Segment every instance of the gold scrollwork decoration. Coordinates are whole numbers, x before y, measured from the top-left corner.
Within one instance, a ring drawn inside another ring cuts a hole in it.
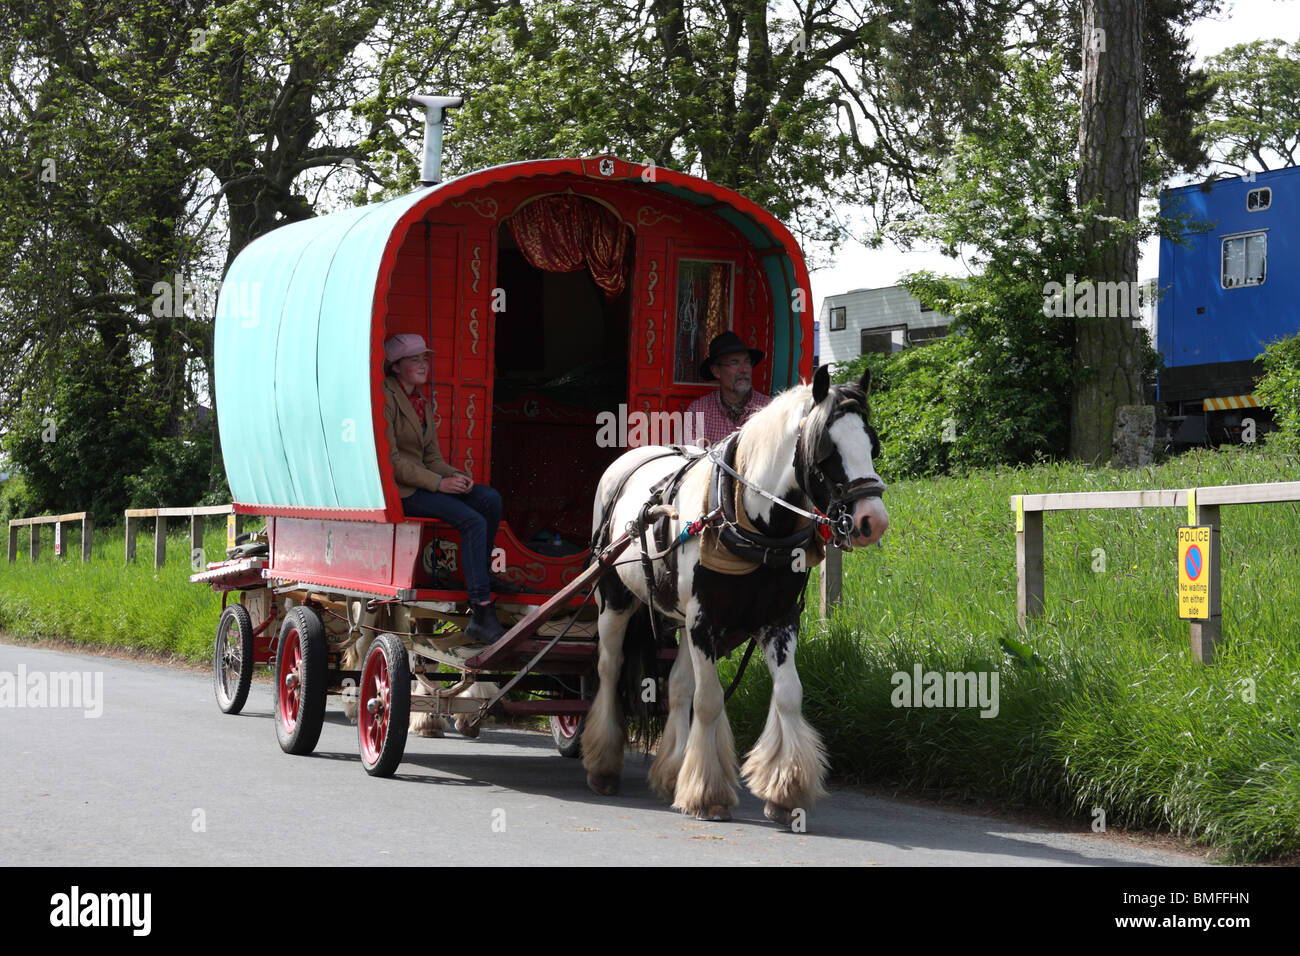
[[[479,321],[477,315],[477,307],[473,307],[470,312],[471,317],[468,326],[470,332],[472,337],[471,349],[471,353],[476,355],[478,354],[479,334]]]
[[[641,226],[652,226],[665,219],[681,224],[683,218],[672,213],[651,206],[646,205],[639,208],[637,214],[637,224]]]
[[[496,199],[491,197],[485,197],[476,199],[458,200],[451,203],[452,207],[462,208],[468,206],[477,214],[486,219],[495,221],[499,213],[499,205]]]
[[[648,300],[647,305],[652,306],[655,304],[655,295],[654,291],[657,286],[659,280],[657,259],[651,258],[647,279],[647,290]]]
[[[482,245],[477,245],[473,248],[472,257],[469,266],[473,276],[471,291],[477,294],[480,278],[481,254]]]

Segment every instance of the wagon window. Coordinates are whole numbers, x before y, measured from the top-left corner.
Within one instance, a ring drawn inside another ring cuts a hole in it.
[[[707,356],[708,344],[713,337],[732,328],[733,264],[726,261],[695,259],[679,259],[677,267],[674,381],[685,383],[700,383],[699,366]]]
[[[1262,284],[1265,280],[1266,268],[1266,234],[1262,232],[1248,235],[1226,238],[1222,241],[1222,264],[1221,281],[1223,289],[1228,289]]]

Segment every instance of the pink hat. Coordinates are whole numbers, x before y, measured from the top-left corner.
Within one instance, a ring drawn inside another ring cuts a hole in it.
[[[385,358],[390,363],[395,363],[407,357],[433,352],[426,346],[424,338],[417,334],[401,334],[391,337],[385,344]]]

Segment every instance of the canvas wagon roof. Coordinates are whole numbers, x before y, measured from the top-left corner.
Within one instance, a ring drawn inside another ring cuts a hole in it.
[[[232,495],[240,511],[264,514],[332,514],[381,520],[400,512],[385,455],[379,455],[373,413],[381,369],[385,296],[394,258],[410,227],[436,207],[470,191],[527,178],[569,176],[590,180],[598,167],[605,180],[661,193],[694,205],[732,226],[752,247],[767,276],[775,311],[772,369],[797,369],[801,357],[798,331],[807,315],[792,315],[792,296],[800,288],[807,304],[808,275],[796,241],[770,213],[735,192],[694,176],[656,168],[651,182],[642,180],[643,166],[598,158],[517,162],[475,172],[389,200],[281,226],[248,245],[234,261],[221,287],[214,334],[215,392],[222,449]],[[794,382],[790,381],[773,381],[774,390]]]

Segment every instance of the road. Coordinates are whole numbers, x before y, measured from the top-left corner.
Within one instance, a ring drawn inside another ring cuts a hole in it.
[[[271,722],[271,684],[256,681],[243,715],[226,717],[215,706],[209,677],[192,670],[25,646],[0,643],[0,865],[229,865],[631,865],[1184,866],[1199,862],[1195,857],[1117,843],[1086,832],[1065,833],[837,791],[809,815],[807,833],[793,834],[764,820],[759,801],[746,791],[732,822],[707,823],[685,818],[662,803],[645,784],[646,762],[630,754],[618,798],[599,798],[587,790],[581,763],[555,754],[549,736],[487,725],[478,740],[412,738],[394,779],[371,779],[359,765],[356,734],[333,697],[316,754],[294,758],[280,752]],[[3,696],[3,681],[71,673],[90,675],[79,707],[21,706]]]

